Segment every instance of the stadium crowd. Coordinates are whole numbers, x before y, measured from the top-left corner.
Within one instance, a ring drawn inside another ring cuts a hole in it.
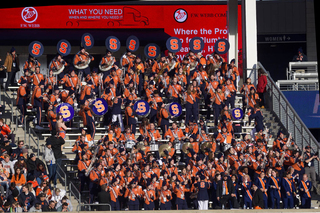
[[[20,79],[16,103],[22,114],[20,121],[22,126],[28,108],[36,110],[36,129],[41,131],[45,127],[40,123],[47,119],[52,136],[47,138],[43,161],[25,149],[23,141],[15,142],[10,133],[10,128],[0,120],[1,138],[1,153],[0,170],[2,205],[2,211],[71,211],[72,207],[63,189],[56,189],[56,165],[61,164],[62,154],[61,150],[69,127],[73,127],[73,120],[64,123],[64,114],[55,110],[62,103],[69,103],[82,118],[81,135],[75,142],[72,150],[75,154],[74,164],[78,166],[79,189],[81,193],[89,189],[89,203],[108,203],[113,210],[127,209],[132,210],[153,210],[227,208],[259,209],[276,208],[311,208],[311,199],[312,191],[319,194],[320,189],[315,176],[314,161],[319,159],[309,146],[302,148],[296,146],[291,135],[287,136],[280,130],[274,137],[272,147],[267,147],[271,136],[263,121],[263,115],[260,109],[261,99],[258,94],[264,93],[266,82],[261,80],[256,88],[248,77],[242,85],[238,86],[240,75],[233,59],[229,63],[216,52],[206,58],[199,53],[189,52],[180,62],[171,51],[161,55],[159,60],[151,59],[145,61],[128,50],[117,62],[110,50],[101,60],[99,68],[90,68],[90,62],[96,59],[82,46],[71,62],[63,60],[62,54],[57,54],[50,64],[47,77],[40,72],[40,63],[30,55],[24,66],[24,74]],[[234,120],[230,109],[234,109],[237,94],[242,98],[242,110],[248,117],[247,125],[254,125],[252,134],[241,134],[241,127]],[[97,98],[103,98],[108,103],[108,111],[101,117],[96,116],[92,110],[92,102]],[[147,100],[151,111],[143,117],[138,117],[134,105],[139,100]],[[183,106],[186,112],[178,117],[172,116],[167,108],[170,103],[177,103]],[[96,139],[96,124],[100,119],[107,132],[102,138]],[[207,125],[213,114],[215,133],[209,134]],[[201,117],[199,112],[203,102],[207,113]],[[12,56],[16,54],[14,48],[7,54]],[[107,210],[109,206],[100,206],[100,210]],[[44,119],[42,112],[43,108],[46,112]]]

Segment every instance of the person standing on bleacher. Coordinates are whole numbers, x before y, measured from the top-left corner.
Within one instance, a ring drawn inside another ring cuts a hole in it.
[[[17,94],[16,105],[17,105],[19,109],[21,114],[19,127],[20,127],[24,124],[24,120],[26,112],[27,98],[27,88],[26,90],[27,84],[27,80],[23,79],[22,79],[20,83],[21,84],[17,92]]]
[[[11,52],[8,52],[5,60],[4,65],[7,71],[8,75],[7,74],[7,79],[6,83],[5,90],[7,90],[9,85],[14,86],[15,82],[14,81],[16,72],[20,71],[19,64],[19,58],[17,54],[16,55],[16,50],[13,46],[10,51]]]
[[[314,190],[319,196],[320,194],[320,185],[317,184],[316,175],[315,171],[316,171],[315,167],[314,166],[314,162],[315,160],[319,161],[320,160],[317,153],[313,154],[312,152],[311,154],[311,148],[310,146],[306,146],[305,149],[304,158],[305,170],[305,174],[307,174],[309,179],[312,183],[313,188],[314,186]]]
[[[63,154],[62,153],[61,147],[65,144],[65,140],[57,133],[56,135],[53,135],[46,139],[46,143],[51,143],[52,150],[54,154],[54,158],[56,159],[56,164],[57,164],[61,165],[62,161]],[[52,178],[53,179],[54,187],[55,189],[56,187],[56,181],[57,177],[56,172],[55,172]]]
[[[33,107],[35,107],[37,112],[37,116],[36,119],[37,123],[35,127],[37,129],[43,129],[43,127],[40,127],[41,122],[42,106],[43,100],[48,100],[48,98],[43,96],[44,80],[41,80],[39,84],[40,85],[35,85],[32,95],[31,103]]]
[[[267,75],[269,74],[265,73],[264,72],[262,69],[259,69],[258,72],[258,77],[257,92],[258,96],[259,94],[260,101],[260,105],[262,109],[266,106],[263,105],[265,105],[265,101],[264,96],[266,92],[267,79]]]
[[[51,141],[46,141],[46,145],[44,149],[44,159],[47,165],[49,176],[49,185],[51,181],[54,182],[54,178],[56,171],[56,160],[54,156],[54,151],[53,153]]]

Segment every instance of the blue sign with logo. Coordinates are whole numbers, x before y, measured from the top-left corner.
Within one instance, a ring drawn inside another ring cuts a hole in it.
[[[65,56],[69,55],[69,54],[71,51],[71,44],[69,43],[70,42],[64,39],[63,39],[59,41],[57,45],[57,51],[60,55]]]
[[[107,114],[108,109],[108,105],[105,99],[101,98],[98,98],[93,101],[92,101],[91,105],[91,109],[94,115],[99,116],[103,116],[106,112]]]
[[[38,41],[34,41],[30,43],[28,48],[29,52],[30,55],[34,57],[39,57],[43,54],[44,50],[44,47],[42,43]]]
[[[236,120],[242,119],[243,117],[243,110],[240,108],[236,108],[232,110],[232,117]]]
[[[115,52],[119,50],[121,46],[120,40],[116,37],[114,36],[110,36],[106,39],[105,44],[107,49],[112,52]]]
[[[140,116],[144,117],[148,116],[148,115],[150,111],[150,107],[147,101],[141,100],[137,100],[139,101],[136,101],[133,107],[134,113],[135,111],[137,115]]]
[[[134,52],[138,50],[139,46],[140,45],[139,40],[136,36],[132,35],[131,36],[127,38],[126,43],[127,50],[128,50],[132,52]]]
[[[82,36],[81,40],[82,44],[85,48],[86,49],[91,49],[94,45],[94,37],[89,33],[84,33]]]
[[[182,113],[182,108],[180,104],[175,102],[174,102],[170,104],[169,107],[169,112],[171,115],[171,116],[175,117],[179,117]]]
[[[63,117],[63,121],[67,122],[71,120],[74,116],[74,108],[68,103],[63,103],[59,105],[58,106],[56,109],[56,113],[57,115],[61,114]]]

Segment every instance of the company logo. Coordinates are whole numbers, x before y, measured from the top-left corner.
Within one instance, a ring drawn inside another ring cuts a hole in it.
[[[38,13],[36,9],[32,7],[26,7],[22,10],[21,15],[22,19],[26,22],[28,23],[32,23],[36,21],[38,17]]]
[[[174,14],[174,18],[177,22],[182,23],[186,21],[188,16],[187,12],[183,9],[177,9]]]

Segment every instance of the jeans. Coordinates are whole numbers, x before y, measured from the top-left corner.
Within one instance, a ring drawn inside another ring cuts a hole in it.
[[[47,165],[49,178],[49,182],[52,181],[54,185],[56,185],[56,181],[57,179],[56,175],[57,165],[55,164],[51,164],[53,165]]]
[[[4,187],[6,190],[6,196],[8,194],[9,186],[9,182],[7,181],[4,181],[0,182],[0,187],[1,185],[0,189],[1,195],[4,195]]]

